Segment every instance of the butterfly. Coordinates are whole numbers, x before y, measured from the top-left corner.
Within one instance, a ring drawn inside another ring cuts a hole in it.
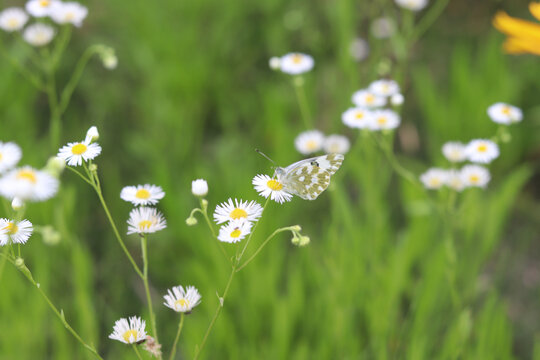
[[[305,200],[314,200],[329,186],[330,178],[340,167],[344,159],[343,155],[334,153],[302,160],[294,163],[284,168],[278,166],[275,170],[275,175],[279,182],[283,184],[283,190],[291,194],[296,195]]]

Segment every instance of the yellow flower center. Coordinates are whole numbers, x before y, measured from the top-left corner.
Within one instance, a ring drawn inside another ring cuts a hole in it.
[[[136,192],[135,196],[136,198],[141,199],[146,199],[150,198],[150,192],[148,190],[144,189],[140,189]]]
[[[476,183],[479,182],[480,179],[478,175],[470,175],[469,177],[469,181],[472,183]]]
[[[0,161],[1,161],[3,157],[2,153],[0,153]]]
[[[13,19],[9,19],[7,23],[9,27],[13,28],[17,26],[19,23],[20,22],[16,19],[12,18]]]
[[[241,230],[237,228],[232,232],[231,231],[230,237],[234,238],[238,238],[241,234]]]
[[[65,14],[65,19],[66,21],[70,21],[74,19],[75,15],[73,14],[75,13],[69,12]]]
[[[37,182],[37,178],[35,172],[31,170],[22,170],[18,172],[16,176],[17,179],[25,180],[29,181],[34,184]]]
[[[230,218],[234,219],[247,218],[248,215],[246,211],[242,209],[238,208],[235,208],[230,214]]]
[[[439,178],[433,178],[429,180],[430,187],[431,186],[438,186],[442,183],[441,182]]]
[[[282,190],[283,186],[279,181],[272,179],[267,182],[268,189],[269,188],[274,191],[278,191]]]
[[[506,106],[504,106],[501,110],[501,112],[505,115],[510,115],[511,109],[510,107]]]
[[[370,94],[368,94],[365,99],[366,103],[371,104],[375,101],[375,99],[374,95]]]
[[[481,144],[477,147],[477,151],[479,152],[483,152],[482,153],[487,151],[488,148],[486,144]]]
[[[355,116],[356,119],[360,119],[364,118],[364,113],[360,112],[357,112]]]
[[[9,222],[5,228],[2,230],[7,230],[8,234],[11,235],[16,234],[18,231],[18,227],[15,223],[11,222]]]
[[[152,223],[152,221],[148,220],[143,220],[139,222],[139,229],[143,230],[148,229],[151,227]]]
[[[318,143],[314,140],[310,140],[306,142],[306,147],[308,150],[312,150],[317,149],[318,145]]]
[[[73,155],[80,155],[86,152],[87,151],[87,147],[85,144],[79,143],[75,145],[74,145],[71,150]]]
[[[296,64],[300,64],[302,62],[303,58],[303,56],[299,54],[294,54],[292,57],[292,62]]]
[[[42,0],[38,3],[43,7],[46,7],[50,5],[50,0]]]
[[[387,123],[387,119],[384,117],[380,117],[377,119],[377,123],[380,125],[383,125]]]
[[[123,335],[124,340],[129,343],[130,342],[130,338],[133,337],[136,341],[138,333],[137,330],[133,329],[129,329],[131,330],[126,331]]]
[[[175,307],[180,308],[185,308],[189,307],[189,301],[186,299],[185,299],[181,298],[183,299],[178,299],[175,303]]]

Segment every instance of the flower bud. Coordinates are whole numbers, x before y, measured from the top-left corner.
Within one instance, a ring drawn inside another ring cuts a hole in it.
[[[20,198],[16,197],[12,200],[12,201],[11,205],[13,210],[17,211],[24,207],[24,203]]]
[[[90,143],[95,142],[99,139],[99,134],[98,130],[96,126],[91,126],[93,127],[90,127],[86,134],[86,142]]]
[[[198,221],[195,217],[191,216],[186,219],[186,224],[189,226],[193,226],[197,224],[198,222]]]
[[[208,185],[205,179],[198,179],[193,181],[192,182],[192,191],[193,195],[200,197],[206,196],[208,192]]]
[[[269,65],[270,69],[275,70],[279,70],[281,66],[281,59],[278,57],[271,57],[269,61]]]
[[[92,172],[96,172],[98,168],[97,164],[92,164],[89,166],[89,170]]]

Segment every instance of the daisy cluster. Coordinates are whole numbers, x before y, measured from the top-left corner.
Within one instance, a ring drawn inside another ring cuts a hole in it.
[[[396,107],[403,104],[404,98],[400,91],[399,85],[393,80],[380,79],[371,83],[368,88],[356,91],[352,96],[352,101],[355,106],[348,109],[342,115],[342,122],[350,128],[365,129],[373,131],[390,130],[397,128],[400,124],[401,120],[397,112],[384,106],[390,105]]]
[[[53,25],[56,24],[61,25],[70,24],[80,28],[88,13],[88,9],[84,6],[76,2],[63,2],[59,0],[30,0],[26,4],[24,9],[17,7],[12,7],[4,9],[0,14],[0,28],[7,32],[22,31],[22,36],[25,41],[33,46],[39,47],[49,44],[54,38],[57,31]],[[36,21],[25,27],[31,17]]]
[[[294,146],[302,154],[306,155],[322,151],[326,153],[333,153],[346,154],[350,148],[350,142],[346,136],[335,134],[325,136],[320,130],[309,130],[299,134],[295,139]]]
[[[148,184],[143,185],[129,186],[124,187],[121,191],[120,196],[124,201],[131,202],[135,207],[130,213],[128,221],[128,230],[127,234],[134,234],[132,233],[144,234],[153,233],[166,228],[166,221],[163,215],[155,208],[150,206],[155,205],[166,195],[160,186]]]
[[[314,59],[309,55],[301,53],[289,53],[281,57],[272,57],[269,62],[270,68],[274,70],[278,70],[284,73],[292,75],[299,75],[310,71],[314,66]]]
[[[420,179],[426,188],[431,189],[438,189],[444,186],[447,186],[457,191],[470,187],[478,187],[485,188],[489,182],[491,178],[489,170],[484,166],[476,164],[488,164],[500,156],[500,149],[496,142],[486,139],[474,139],[466,144],[459,142],[447,142],[442,147],[442,152],[445,158],[453,164],[468,161],[475,164],[464,165],[461,169],[451,169],[431,168],[421,175]],[[496,103],[488,108],[487,112],[492,121],[500,124],[507,125],[517,122],[522,121],[522,112],[518,107],[503,103]]]
[[[228,198],[228,201],[217,205],[213,215],[214,220],[218,225],[223,224],[219,231],[218,240],[229,243],[235,243],[240,241],[246,237],[250,233],[254,223],[257,222],[262,215],[263,209],[261,205],[254,201],[246,201]]]

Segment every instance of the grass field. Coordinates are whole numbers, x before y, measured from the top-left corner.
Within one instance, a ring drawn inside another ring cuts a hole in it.
[[[179,284],[196,286],[203,300],[185,320],[176,359],[193,359],[222,296],[232,268],[199,213],[197,226],[187,226],[185,220],[200,201],[191,194],[191,181],[201,177],[208,181],[209,214],[230,197],[265,203],[250,183],[256,174],[273,174],[270,163],[254,150],[260,149],[282,167],[307,157],[295,151],[294,140],[305,128],[291,75],[270,70],[268,60],[295,50],[310,54],[316,60],[314,69],[302,77],[312,125],[327,134],[344,134],[352,145],[328,189],[314,202],[294,197],[290,203],[269,202],[246,251],[249,256],[275,229],[298,224],[311,241],[305,248],[292,245],[290,232],[279,233],[234,279],[200,359],[540,359],[540,245],[539,159],[540,153],[540,60],[532,55],[508,56],[501,51],[504,38],[490,23],[497,9],[532,21],[525,1],[454,1],[436,0],[414,18],[389,0],[287,1],[83,1],[90,11],[82,27],[74,29],[55,76],[58,90],[68,81],[82,53],[94,43],[113,47],[118,58],[117,69],[105,70],[97,56],[91,58],[63,116],[57,144],[49,131],[51,119],[48,95],[35,89],[5,58],[0,58],[0,142],[14,141],[24,150],[21,163],[40,168],[66,143],[82,139],[90,126],[98,126],[102,153],[96,160],[104,197],[134,260],[143,267],[139,236],[125,235],[131,206],[118,197],[123,186],[149,183],[162,186],[166,195],[157,206],[167,219],[167,228],[148,238],[149,283],[163,355],[168,358],[180,316],[161,304],[167,289]],[[20,254],[40,288],[33,286],[14,265],[0,257],[0,359],[78,359],[95,358],[67,330],[39,293],[45,292],[76,332],[105,359],[136,359],[131,347],[108,338],[117,319],[134,315],[147,319],[146,331],[152,334],[145,288],[118,243],[94,190],[66,169],[57,195],[48,201],[27,204],[25,216],[36,226],[52,225],[62,236],[57,244],[46,243],[36,230]],[[501,155],[488,166],[492,178],[486,189],[474,188],[461,192],[425,190],[417,178],[431,166],[449,167],[440,150],[445,141],[493,137],[501,130],[486,114],[487,107],[500,100],[523,108],[524,121],[507,128],[512,141],[500,144]],[[379,137],[355,131],[343,125],[340,115],[351,106],[351,94],[383,76],[398,80],[405,98],[399,129]],[[372,37],[369,23],[384,14],[398,22],[398,33],[391,40]],[[30,48],[6,33],[1,33],[2,52],[27,64]],[[358,63],[349,52],[350,43],[358,36],[369,40],[370,57]],[[4,199],[0,217],[12,218],[10,201]],[[431,24],[424,18],[437,6],[443,11]],[[24,6],[24,2],[0,1],[1,7]],[[230,257],[234,255],[238,245],[222,244]],[[413,173],[415,181],[406,181],[400,169]],[[387,154],[379,142],[391,147]]]

